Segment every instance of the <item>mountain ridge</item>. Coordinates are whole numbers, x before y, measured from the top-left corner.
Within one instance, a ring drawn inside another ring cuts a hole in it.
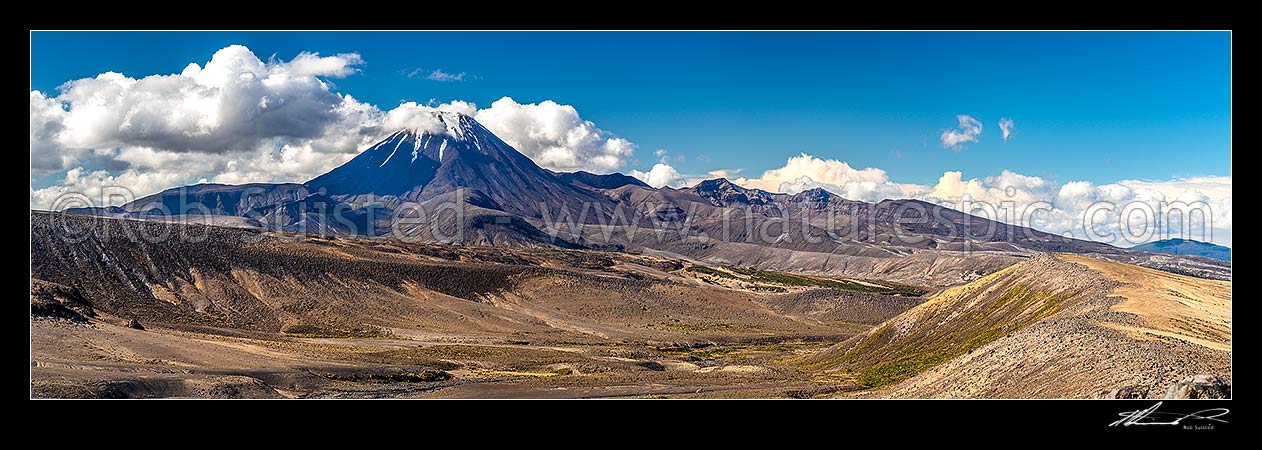
[[[1130,249],[1148,252],[1178,255],[1189,255],[1209,258],[1231,262],[1231,248],[1207,242],[1177,238],[1171,238],[1134,246]]]
[[[743,187],[723,178],[707,179],[687,188],[654,188],[625,174],[557,173],[540,167],[469,116],[450,112],[434,112],[434,127],[399,129],[336,168],[304,183],[205,184],[168,189],[118,207],[74,209],[69,213],[166,220],[179,220],[303,233],[385,236],[436,243],[477,245],[582,247],[653,253],[710,262],[830,274],[858,275],[875,270],[900,282],[927,276],[936,284],[962,283],[1038,252],[1054,251],[1096,255],[1203,276],[1230,278],[1230,267],[1192,256],[1155,255],[1056,235],[966,214],[957,210],[914,199],[894,199],[873,203],[851,200],[818,187],[790,195]]]

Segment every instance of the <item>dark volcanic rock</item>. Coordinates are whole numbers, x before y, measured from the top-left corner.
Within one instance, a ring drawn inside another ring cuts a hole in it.
[[[703,181],[694,186],[690,189],[699,196],[709,201],[715,206],[763,206],[773,203],[772,194],[762,190],[745,188],[737,185],[724,178],[717,178]]]
[[[1230,380],[1215,375],[1201,374],[1181,380],[1171,385],[1166,392],[1166,399],[1224,399],[1231,398],[1231,385]]]
[[[63,319],[79,323],[85,323],[89,320],[75,311],[66,307],[60,303],[43,301],[37,302],[33,301],[31,305],[31,316],[35,318],[42,318]]]
[[[31,282],[31,317],[38,317],[64,319],[80,323],[88,323],[88,317],[95,317],[95,311],[92,304],[76,289],[59,284],[33,278]]]

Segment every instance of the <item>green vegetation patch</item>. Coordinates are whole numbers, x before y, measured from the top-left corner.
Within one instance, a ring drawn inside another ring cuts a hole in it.
[[[870,387],[878,387],[895,384],[949,360],[951,357],[945,354],[925,354],[910,356],[891,362],[878,365],[867,369],[860,373],[856,380],[861,384]]]
[[[780,272],[759,270],[751,268],[739,269],[729,267],[728,269],[749,276],[752,281],[758,282],[773,283],[790,286],[820,287],[859,292],[879,294],[895,294],[911,296],[919,296],[929,292],[925,289],[914,286],[878,280],[863,280],[866,284],[843,280],[807,276]]]
[[[302,338],[375,338],[388,337],[388,334],[379,329],[365,326],[363,327],[352,327],[340,329],[335,329],[305,324],[296,324],[287,326],[282,329],[282,333],[287,336]]]
[[[701,347],[671,346],[647,346],[651,349],[667,353],[672,353],[692,356],[701,359],[714,359],[740,352],[745,353],[761,352],[780,353],[792,352],[803,347],[822,344],[799,341],[787,341],[760,345],[750,344],[712,345]]]
[[[1034,290],[1024,286],[1015,286],[979,309],[967,314],[961,314],[944,322],[947,310],[933,316],[922,318],[921,328],[908,335],[893,339],[884,325],[835,361],[856,364],[862,368],[857,379],[865,387],[874,388],[896,384],[931,368],[976,349],[1060,311],[1076,293],[1057,294],[1049,291]]]
[[[749,288],[755,291],[782,293],[788,291],[783,286],[820,287],[866,293],[894,295],[919,296],[926,294],[928,290],[920,287],[881,280],[873,280],[865,279],[859,282],[793,274],[789,273],[731,266],[725,266],[721,269],[700,265],[690,265],[683,270],[729,279],[754,282],[764,284],[755,284]]]
[[[684,270],[705,274],[731,279],[739,279],[738,277],[730,273],[709,267],[700,265],[691,265]]]
[[[929,292],[927,289],[917,286],[893,282],[884,280],[870,279],[863,279],[864,282],[877,285],[882,286],[891,290],[891,293],[913,296],[920,296]]]

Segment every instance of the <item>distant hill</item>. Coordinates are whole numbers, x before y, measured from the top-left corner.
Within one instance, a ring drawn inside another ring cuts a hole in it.
[[[1231,248],[1205,242],[1174,238],[1165,240],[1156,241],[1131,247],[1135,250],[1157,253],[1200,256],[1225,261],[1231,261]]]
[[[687,188],[655,188],[624,174],[556,173],[540,167],[469,116],[452,112],[435,111],[428,127],[399,129],[343,164],[304,183],[231,185],[205,184],[173,188],[118,207],[79,208],[67,211],[73,214],[204,223],[306,234],[390,237],[416,242],[471,245],[583,248],[641,252],[740,267],[887,279],[898,282],[952,285],[967,282],[1041,252],[1086,254],[1203,277],[1230,279],[1230,264],[1205,258],[1168,256],[1117,248],[1107,244],[1069,238],[990,220],[920,200],[892,199],[869,204],[817,188],[791,194],[744,187],[723,178],[700,181]]]
[[[566,181],[573,183],[581,183],[589,187],[600,189],[614,189],[628,185],[632,185],[647,188],[652,188],[640,180],[620,173],[604,174],[595,174],[584,171],[579,171],[570,173],[558,173],[557,176]]]

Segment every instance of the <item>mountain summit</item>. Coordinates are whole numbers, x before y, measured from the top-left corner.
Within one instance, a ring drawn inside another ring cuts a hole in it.
[[[946,207],[915,200],[886,200],[875,204],[849,200],[820,188],[789,195],[744,187],[723,178],[702,181],[689,188],[654,188],[623,174],[556,173],[540,167],[466,114],[434,111],[418,118],[416,127],[397,130],[342,165],[303,184],[202,185],[170,189],[115,208],[82,208],[70,213],[167,220],[176,215],[180,220],[307,233],[401,237],[424,242],[478,245],[580,247],[637,251],[733,266],[865,276],[875,273],[894,281],[928,280],[944,284],[966,282],[1042,251],[1086,254],[1208,277],[1230,278],[1230,265],[1206,259],[1157,255],[1049,234],[972,215]]]
[[[307,182],[306,186],[313,192],[322,192],[344,201],[353,202],[368,197],[394,196],[407,201],[423,202],[463,189],[473,196],[490,200],[503,211],[528,217],[540,217],[542,205],[569,205],[579,202],[605,200],[600,195],[577,187],[539,166],[496,136],[470,116],[454,112],[432,111],[436,126],[399,130],[344,164]]]

